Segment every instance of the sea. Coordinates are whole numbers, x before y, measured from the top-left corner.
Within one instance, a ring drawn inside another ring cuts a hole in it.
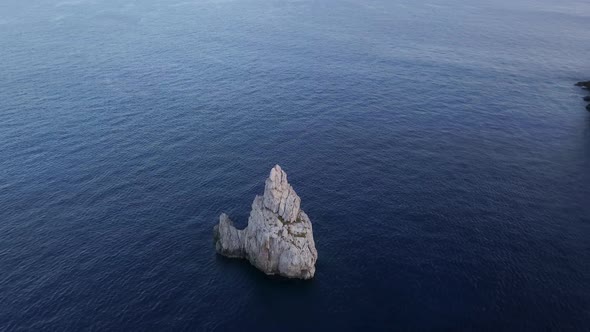
[[[581,0],[1,0],[0,9],[0,331],[588,331],[590,327],[590,115],[582,98],[589,93],[573,84],[590,78],[590,1]],[[276,163],[285,170],[312,222],[319,257],[314,280],[304,281],[267,276],[245,261],[224,258],[215,254],[212,229],[224,211],[241,227],[246,226],[253,198],[263,192],[265,178]]]

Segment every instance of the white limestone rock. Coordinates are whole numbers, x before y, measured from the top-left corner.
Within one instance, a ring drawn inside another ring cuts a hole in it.
[[[300,199],[288,182],[286,173],[277,165],[271,169],[270,176],[266,181],[264,195],[255,197],[247,226],[244,230],[237,230],[227,215],[222,214],[218,225],[214,226],[214,238],[216,251],[223,256],[248,259],[257,268],[270,275],[278,275],[291,278],[311,279],[315,273],[315,263],[317,259],[317,253],[313,237],[311,221],[304,211],[300,209]]]
[[[219,224],[214,227],[215,240],[216,250],[226,256],[240,258],[245,256],[243,243],[244,231],[236,229],[233,225],[233,223],[225,213],[221,213]],[[224,241],[219,241],[220,237],[224,239]]]

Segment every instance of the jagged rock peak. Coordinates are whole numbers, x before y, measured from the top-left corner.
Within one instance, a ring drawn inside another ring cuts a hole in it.
[[[255,196],[247,227],[243,230],[236,229],[227,214],[222,214],[218,223],[214,228],[214,239],[216,251],[220,254],[228,257],[248,259],[252,264],[270,276],[274,274],[292,278],[310,279],[314,276],[317,253],[314,242],[311,221],[305,212],[300,209],[300,199],[288,182],[287,174],[277,165],[272,168],[269,176],[265,183],[265,190],[263,196]]]
[[[287,175],[281,168],[279,165],[275,165],[271,170],[270,174],[265,183],[265,189],[263,197],[263,202],[265,207],[278,215],[288,222],[296,220],[300,210],[300,199],[288,182]]]

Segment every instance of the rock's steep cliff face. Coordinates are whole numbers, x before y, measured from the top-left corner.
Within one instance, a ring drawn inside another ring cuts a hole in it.
[[[255,197],[247,226],[244,230],[239,230],[234,227],[232,222],[226,214],[222,214],[218,225],[214,226],[214,238],[216,250],[221,255],[238,258],[246,258],[257,268],[270,275],[279,275],[291,278],[311,279],[314,275],[317,253],[313,238],[311,221],[300,207],[300,199],[288,182],[286,173],[277,165],[271,171],[269,177],[266,181],[264,195]]]

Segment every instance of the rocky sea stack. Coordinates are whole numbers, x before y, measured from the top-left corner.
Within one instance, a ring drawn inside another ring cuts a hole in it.
[[[584,81],[574,84],[587,90],[590,90],[590,81]],[[584,96],[584,101],[590,102],[590,96],[586,96],[585,98]],[[589,103],[586,107],[586,110],[590,111],[590,105]]]
[[[278,275],[290,278],[310,279],[314,276],[317,253],[313,237],[311,221],[304,211],[300,209],[300,199],[287,180],[287,174],[277,165],[271,169],[269,178],[265,181],[265,188],[263,196],[255,196],[247,227],[242,230],[236,229],[230,219],[225,213],[221,214],[219,222],[214,228],[214,240],[217,253],[228,257],[248,259],[252,265],[269,275]]]

